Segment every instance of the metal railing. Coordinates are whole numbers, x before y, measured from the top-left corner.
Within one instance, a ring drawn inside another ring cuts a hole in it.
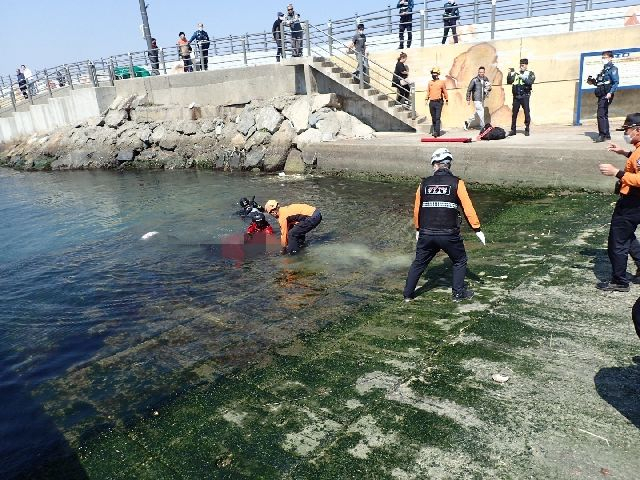
[[[458,29],[473,25],[473,40],[477,41],[542,33],[607,28],[625,17],[625,7],[637,4],[635,0],[503,0],[466,0],[458,4],[460,15]],[[175,45],[158,49],[150,54],[147,50],[125,53],[37,70],[25,83],[19,84],[15,75],[0,76],[0,111],[17,110],[24,104],[40,102],[39,97],[54,97],[60,89],[73,89],[85,86],[113,85],[121,79],[145,75],[164,75],[184,70],[184,62],[179,53],[179,47]],[[376,51],[395,48],[399,42],[400,15],[395,6],[389,5],[385,9],[331,21],[324,25],[313,26],[302,20],[302,38],[294,38],[290,29],[281,27],[283,58],[291,57],[295,50],[310,56],[312,48],[322,50],[325,55],[332,56],[334,47],[349,44],[358,23],[365,23],[368,51]],[[191,70],[217,69],[271,63],[275,62],[277,45],[271,31],[210,39],[208,45],[194,42],[191,54]],[[442,16],[444,0],[416,1],[409,24],[412,35],[412,46],[438,44],[442,41]],[[609,9],[599,14],[596,21],[590,11]],[[404,31],[405,45],[408,40],[408,31]]]

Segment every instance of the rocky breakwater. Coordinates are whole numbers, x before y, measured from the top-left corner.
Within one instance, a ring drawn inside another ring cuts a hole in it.
[[[189,110],[179,107],[156,106],[148,104],[145,97],[117,98],[103,115],[78,125],[60,128],[45,134],[35,134],[18,142],[0,145],[0,165],[27,171],[87,169],[111,169],[130,170],[195,168],[204,169],[265,171],[270,172],[282,170],[291,173],[303,173],[315,167],[316,159],[313,144],[343,138],[370,138],[374,136],[374,130],[356,118],[341,110],[341,98],[334,94],[279,97],[267,100],[255,100],[245,105],[226,107],[191,106]],[[180,116],[190,118],[176,120]]]

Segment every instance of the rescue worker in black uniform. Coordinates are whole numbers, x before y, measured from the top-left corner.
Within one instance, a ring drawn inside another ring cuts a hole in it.
[[[609,106],[613,101],[614,95],[618,88],[619,84],[619,76],[618,69],[612,64],[613,56],[613,51],[604,51],[602,54],[603,70],[599,73],[595,79],[589,75],[587,83],[596,87],[594,92],[597,99],[597,109],[598,137],[593,141],[598,142],[603,142],[606,140],[611,140],[609,125],[608,112]]]
[[[416,256],[409,270],[403,294],[405,303],[414,299],[414,291],[422,274],[430,262],[440,250],[444,251],[453,263],[453,278],[452,299],[456,302],[472,298],[475,292],[465,288],[464,279],[466,274],[467,256],[460,232],[461,216],[459,210],[460,205],[468,222],[482,243],[486,244],[485,236],[480,227],[480,223],[466,189],[464,181],[453,175],[450,170],[453,159],[451,152],[445,148],[439,148],[432,154],[431,163],[434,174],[422,180],[416,193],[414,208],[414,223],[416,227]]]
[[[516,127],[517,119],[520,107],[522,107],[525,115],[525,136],[530,136],[530,125],[531,121],[530,114],[530,98],[532,90],[532,86],[535,81],[535,76],[534,72],[528,70],[528,59],[524,58],[520,60],[520,71],[516,73],[511,67],[507,76],[507,84],[512,84],[512,93],[513,97],[511,129],[508,136],[516,136]]]

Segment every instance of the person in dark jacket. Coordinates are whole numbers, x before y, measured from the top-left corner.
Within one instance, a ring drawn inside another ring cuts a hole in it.
[[[294,11],[294,6],[290,3],[287,7],[287,15],[284,20],[286,25],[290,28],[292,41],[292,57],[298,57],[302,56],[303,31],[300,20],[300,15]]]
[[[453,37],[454,43],[458,43],[458,40],[456,28],[456,24],[460,17],[459,10],[455,0],[450,0],[444,4],[444,11],[443,15],[444,31],[442,42],[444,45],[446,42],[449,30],[451,30]]]
[[[468,222],[482,243],[486,244],[485,236],[480,227],[480,223],[466,189],[464,181],[453,175],[450,170],[453,157],[447,148],[438,148],[431,156],[433,175],[423,179],[416,192],[414,207],[414,222],[416,229],[416,256],[409,270],[403,294],[405,302],[410,302],[414,297],[417,284],[422,274],[430,262],[440,250],[444,251],[453,263],[453,278],[452,299],[456,302],[472,298],[475,293],[465,287],[464,280],[466,273],[467,257],[460,231],[461,216],[459,211],[460,205]]]
[[[399,48],[401,51],[404,47],[404,32],[407,31],[407,48],[410,48],[412,43],[412,17],[414,6],[414,0],[398,0],[397,7],[399,10],[400,19],[399,28],[399,42],[400,40]]]
[[[151,71],[152,75],[160,75],[159,68],[159,49],[157,45],[157,41],[154,37],[151,40],[151,49],[147,53],[151,66]]]
[[[196,41],[197,49],[200,53],[201,59],[196,65],[196,70],[202,70],[200,69],[208,70],[208,51],[210,44],[210,40],[208,34],[204,29],[203,23],[199,23],[196,30],[189,41],[190,44]]]
[[[408,105],[410,102],[409,98],[410,92],[410,85],[407,80],[409,74],[409,70],[406,64],[407,56],[406,52],[401,52],[397,60],[393,77],[393,85],[397,90],[397,96],[396,100],[404,105]]]
[[[277,46],[276,62],[280,62],[281,57],[283,45],[282,40],[282,24],[284,20],[284,12],[277,12],[277,18],[273,24],[272,29],[272,34]]]
[[[589,76],[586,82],[596,87],[594,94],[597,98],[597,109],[598,137],[593,141],[598,142],[603,142],[611,139],[608,115],[609,106],[613,101],[614,95],[618,88],[619,84],[619,75],[617,67],[614,66],[612,62],[614,56],[612,51],[604,51],[602,54],[603,69],[596,78]]]
[[[19,88],[21,91],[24,98],[26,99],[28,98],[27,87],[27,82],[25,77],[20,68],[17,68],[16,72],[16,76]]]
[[[349,51],[355,51],[358,61],[358,68],[353,72],[352,76],[354,80],[360,81],[360,65],[362,65],[363,81],[368,84],[369,80],[369,74],[368,53],[366,47],[366,36],[364,32],[365,28],[364,23],[357,24],[357,30],[355,34],[352,38],[352,42],[349,46]]]
[[[520,68],[519,72],[515,72],[514,68],[510,68],[507,77],[507,84],[512,84],[512,93],[513,97],[511,129],[508,136],[516,136],[516,126],[518,113],[521,105],[523,109],[525,117],[525,127],[524,136],[530,136],[530,98],[532,90],[532,86],[535,81],[535,76],[534,72],[528,70],[528,59],[524,58],[520,60]]]

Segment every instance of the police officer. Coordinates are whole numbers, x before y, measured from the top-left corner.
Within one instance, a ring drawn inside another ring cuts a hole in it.
[[[599,169],[602,174],[608,176],[618,177],[620,197],[615,206],[611,222],[608,240],[608,254],[612,267],[612,274],[611,281],[599,283],[596,288],[605,291],[618,291],[625,292],[629,291],[629,281],[627,277],[627,259],[631,245],[635,237],[635,231],[640,221],[640,148],[640,113],[634,113],[627,116],[623,125],[618,131],[624,131],[624,136],[626,143],[633,144],[636,150],[632,152],[617,151],[617,146],[611,145],[610,150],[628,157],[624,171],[610,164],[600,164]]]
[[[403,294],[405,303],[411,301],[414,296],[414,292],[420,277],[434,256],[442,249],[453,262],[453,280],[452,299],[456,302],[472,298],[474,294],[471,290],[465,288],[464,281],[466,271],[467,257],[460,231],[461,218],[459,209],[461,205],[467,220],[482,243],[486,243],[485,236],[480,227],[480,223],[463,181],[451,173],[450,168],[454,157],[447,148],[439,148],[432,154],[431,163],[434,174],[422,180],[416,193],[414,208],[414,221],[417,241],[416,256],[409,270]]]
[[[525,115],[525,127],[524,136],[530,136],[530,98],[533,84],[535,81],[535,76],[534,72],[528,70],[528,59],[524,58],[520,60],[520,68],[519,72],[515,72],[511,67],[507,76],[507,83],[512,85],[513,104],[512,107],[512,121],[509,136],[516,136],[516,123],[520,107],[522,107]]]
[[[609,106],[613,101],[614,95],[618,88],[619,82],[619,78],[618,69],[612,64],[613,56],[613,51],[604,51],[602,55],[603,69],[594,80],[591,76],[587,79],[587,83],[596,86],[595,95],[598,99],[597,106],[598,137],[593,141],[598,142],[603,142],[611,139],[609,127],[608,112]]]

